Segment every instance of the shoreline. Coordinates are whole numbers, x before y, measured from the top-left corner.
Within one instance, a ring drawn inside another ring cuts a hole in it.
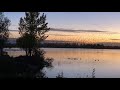
[[[119,51],[120,48],[81,48],[75,47],[77,48],[73,47],[75,48],[69,47],[41,47],[41,49],[48,48],[65,48],[70,49],[68,48],[73,49],[116,49],[114,50],[118,49]],[[23,51],[24,51],[24,50],[17,47],[13,47],[11,48],[3,48],[6,49],[10,49],[15,48],[13,49],[19,49]],[[19,50],[15,50],[17,51]]]

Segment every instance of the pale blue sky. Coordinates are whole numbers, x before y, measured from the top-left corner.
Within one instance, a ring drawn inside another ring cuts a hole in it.
[[[120,12],[44,12],[47,16],[47,20],[49,27],[56,28],[77,29],[81,29],[96,30],[109,31],[120,32]],[[20,17],[22,17],[26,14],[23,12],[5,12],[4,14],[10,19],[12,24],[10,28],[13,29],[17,29],[17,27]]]
[[[48,40],[58,40],[63,41],[61,40],[67,41],[90,42],[120,42],[120,12],[44,12],[47,16],[47,21],[49,24],[47,25],[51,28],[57,28],[56,30],[49,30],[52,31],[46,34],[49,34]],[[10,27],[11,30],[16,30],[18,29],[18,25],[20,18],[25,16],[25,13],[23,12],[7,12],[3,13],[11,20],[12,25]],[[18,37],[18,32],[12,32],[11,35],[11,37]],[[57,29],[59,28],[63,28],[66,30],[64,30],[61,32],[60,33],[61,29]],[[102,31],[108,31],[106,32],[100,32]],[[86,32],[88,33],[83,33]],[[97,33],[96,31],[97,29]],[[74,31],[75,30],[77,31]]]

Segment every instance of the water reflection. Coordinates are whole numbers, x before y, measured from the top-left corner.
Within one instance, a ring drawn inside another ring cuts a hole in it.
[[[61,76],[69,78],[88,78],[86,77],[95,78],[120,78],[120,50],[108,49],[89,49],[67,48],[43,48],[46,52],[45,57],[49,57],[54,59],[53,63],[52,61],[53,68],[44,68],[43,70],[48,78],[56,78],[56,76],[60,77]],[[18,56],[16,55],[24,54],[24,51],[19,51],[21,50],[12,51],[13,50],[9,51],[9,53],[12,57],[12,55]]]
[[[52,66],[52,63],[53,59],[51,58],[45,58],[44,55],[44,51],[40,49],[38,50],[37,50],[36,54],[34,54],[33,56],[29,56],[23,55],[22,57],[20,53],[23,52],[23,51],[16,48],[11,50],[9,49],[3,49],[8,52],[8,54],[0,57],[1,61],[0,59],[0,78],[10,78],[8,77],[12,78],[10,77],[19,78],[46,78],[46,76],[43,70],[42,72],[42,70],[44,67],[49,68],[53,67]],[[10,55],[12,56],[9,56]],[[12,57],[13,56],[15,57]]]
[[[58,75],[58,73],[63,72],[64,77],[70,77],[74,78],[79,77],[89,77],[95,74],[93,72],[91,75],[91,71],[97,72],[96,73],[94,77],[97,78],[109,78],[109,77],[113,78],[120,77],[120,50],[100,49],[77,49],[59,48],[61,49],[53,48],[46,48],[44,49],[47,53],[46,52],[46,57],[53,57],[54,59],[53,63],[54,69],[50,70],[50,71],[44,68],[44,69],[47,73],[46,74],[50,77],[54,77]]]

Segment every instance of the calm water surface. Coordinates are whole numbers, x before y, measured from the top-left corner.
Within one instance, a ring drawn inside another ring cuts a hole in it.
[[[94,74],[96,78],[120,78],[120,50],[110,49],[87,49],[69,48],[43,48],[46,52],[45,57],[53,58],[54,60],[52,64],[53,64],[53,68],[45,68],[44,67],[43,72],[45,72],[46,76],[50,78],[54,78],[59,74],[63,73],[63,76],[69,78],[81,78],[92,77],[93,70],[95,71]],[[10,56],[16,56],[23,55],[26,53],[20,49],[16,48],[11,48],[13,49],[6,49],[8,52]]]

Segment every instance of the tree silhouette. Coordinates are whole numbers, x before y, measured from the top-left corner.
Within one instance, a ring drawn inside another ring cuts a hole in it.
[[[3,54],[3,49],[7,40],[9,36],[9,31],[8,27],[10,26],[10,20],[6,17],[4,15],[1,11],[0,13],[0,56],[4,55]]]
[[[38,45],[41,41],[45,40],[48,36],[45,35],[45,33],[49,31],[50,28],[47,27],[48,23],[46,23],[46,15],[43,13],[40,17],[40,13],[38,12],[25,12],[25,17],[23,18],[21,17],[20,19],[19,26],[18,30],[19,28],[19,33],[21,36],[21,37],[17,39],[17,43],[19,47],[24,49],[26,51],[26,55],[28,56],[32,56],[37,49],[38,51]]]

